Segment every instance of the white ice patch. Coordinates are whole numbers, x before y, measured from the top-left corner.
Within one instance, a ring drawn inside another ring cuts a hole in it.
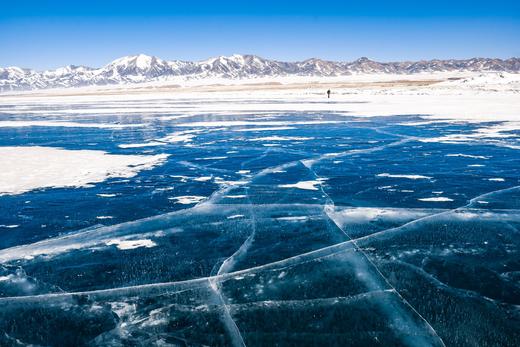
[[[421,198],[417,199],[420,201],[429,202],[448,202],[453,201],[453,199],[445,197],[430,197],[428,198]]]
[[[284,221],[295,221],[293,222],[300,221],[304,221],[308,219],[308,217],[306,216],[291,216],[287,217],[280,217],[276,218],[277,220]]]
[[[158,140],[158,141],[170,143],[183,142],[190,142],[196,136],[187,132],[176,132],[159,139]]]
[[[175,126],[184,127],[223,127],[246,126],[281,126],[304,125],[333,124],[344,123],[346,122],[338,121],[313,120],[309,121],[259,121],[261,122],[253,121],[214,121],[198,122],[184,123],[178,124]]]
[[[17,224],[6,225],[4,224],[0,224],[0,228],[5,228],[10,229],[19,227],[19,225]]]
[[[503,182],[506,180],[503,178],[489,178],[488,181],[499,182]]]
[[[179,196],[177,197],[172,197],[167,199],[171,200],[175,200],[177,202],[175,203],[184,204],[195,204],[200,202],[206,198],[207,197],[201,196]]]
[[[143,127],[147,124],[122,124],[100,123],[84,123],[64,121],[0,121],[0,128],[5,127],[31,127],[35,126],[42,127],[61,127],[84,128],[99,128],[118,129],[132,127]]]
[[[131,148],[139,148],[157,146],[161,146],[166,144],[164,142],[160,142],[152,141],[151,142],[141,143],[125,144],[121,144],[117,146],[120,148],[124,148],[122,149]]]
[[[216,177],[214,181],[218,184],[229,186],[236,186],[243,185],[248,183],[248,181],[242,180],[236,181],[224,180],[224,179],[220,177]]]
[[[99,194],[95,194],[99,197],[108,198],[115,197],[118,195],[116,194],[101,193]]]
[[[286,184],[278,185],[278,187],[283,188],[294,188],[306,190],[319,190],[318,186],[320,186],[322,182],[322,180],[312,180],[308,181],[301,181],[294,184]]]
[[[251,128],[235,129],[232,131],[241,132],[262,131],[274,131],[291,130],[296,128],[292,127],[282,126],[284,127],[259,127]]]
[[[233,199],[238,199],[245,198],[248,196],[244,195],[227,195],[226,198]]]
[[[266,136],[268,137],[264,137],[248,139],[250,141],[299,141],[311,140],[315,139],[311,137],[307,137],[287,136]]]
[[[486,156],[473,155],[457,153],[458,154],[448,154],[445,156],[450,157],[460,157],[476,159],[481,159],[486,160],[490,158]]]
[[[421,175],[408,175],[396,174],[382,173],[375,176],[379,177],[398,178],[410,179],[414,180],[421,179],[432,179],[432,177]]]
[[[225,156],[215,156],[213,157],[205,157],[195,158],[195,160],[221,160],[229,158]]]
[[[21,194],[35,189],[44,188],[69,187],[88,187],[96,183],[102,182],[110,178],[119,177],[127,178],[135,176],[140,171],[150,169],[165,162],[168,155],[164,154],[150,156],[146,155],[117,155],[109,154],[103,151],[89,150],[68,150],[60,148],[35,146],[27,147],[23,146],[13,147],[0,147],[0,195],[11,194]]]
[[[111,216],[97,216],[96,219],[103,220],[112,219],[115,217]]]
[[[432,213],[430,210],[420,209],[388,208],[366,207],[349,207],[345,208],[337,208],[331,215],[336,223],[337,222],[341,225],[368,223],[378,220],[384,220],[396,222],[402,222],[410,220],[422,218]]]
[[[232,215],[227,217],[227,219],[235,219],[244,217],[244,215],[240,214],[235,214],[237,215]]]
[[[500,139],[500,140],[519,137],[513,132],[520,130],[520,122],[516,121],[510,121],[495,125],[479,128],[470,133],[463,133],[451,134],[435,138],[421,139],[422,142],[433,142],[456,143],[461,143],[477,141],[490,140],[490,139],[495,140]],[[514,149],[514,146],[510,147]]]
[[[202,177],[198,177],[193,179],[194,181],[203,182],[209,181],[214,177],[210,176],[200,176]]]
[[[149,239],[135,240],[124,240],[114,239],[106,242],[106,245],[110,246],[111,245],[116,245],[117,248],[121,250],[129,250],[138,248],[142,247],[149,248],[154,247],[158,244]]]

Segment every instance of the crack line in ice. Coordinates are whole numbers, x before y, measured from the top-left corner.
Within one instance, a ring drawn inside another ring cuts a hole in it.
[[[459,208],[445,211],[429,216],[416,219],[396,228],[386,229],[381,232],[339,243],[296,255],[277,261],[248,268],[220,275],[204,277],[181,281],[155,283],[88,291],[61,293],[54,293],[17,297],[1,297],[0,302],[19,301],[39,301],[43,298],[62,297],[71,297],[81,295],[118,295],[136,293],[141,293],[143,289],[155,290],[159,293],[170,292],[175,288],[180,288],[177,290],[187,290],[192,288],[196,288],[208,283],[208,279],[214,277],[224,280],[252,272],[273,269],[281,269],[315,260],[333,256],[353,246],[353,241],[368,240],[372,235],[381,234],[388,230],[392,230],[402,228],[415,222],[419,222],[431,217],[439,216],[448,213],[454,212],[458,209],[464,209],[464,206]],[[520,188],[520,186],[516,186],[505,189],[489,192],[473,198],[478,199],[487,195]],[[171,213],[175,214],[186,211],[182,210]]]
[[[238,260],[244,257],[254,240],[256,233],[256,218],[249,195],[249,190],[247,187],[245,190],[249,209],[252,229],[250,234],[242,244],[233,254],[223,261],[217,273],[217,276],[211,277],[208,280],[212,289],[218,296],[224,307],[224,312],[223,322],[233,342],[233,346],[245,346],[245,343],[240,331],[230,312],[226,297],[222,292],[220,286],[219,276],[231,272]],[[244,169],[245,162],[241,164],[241,170]],[[267,150],[266,152],[260,158],[265,157]]]
[[[432,284],[442,288],[456,295],[466,295],[478,300],[489,301],[495,302],[496,300],[488,297],[480,293],[471,290],[454,287],[450,286],[443,282],[438,279],[420,267],[405,261],[402,261],[394,258],[391,262],[399,264],[423,276],[424,280],[431,282]],[[390,263],[389,261],[385,263]]]
[[[308,165],[311,167],[316,163],[325,159],[341,157],[357,154],[368,153],[383,150],[389,147],[397,146],[414,140],[412,137],[407,137],[400,140],[383,145],[357,150],[351,150],[335,153],[328,153],[322,154],[308,158],[299,159],[280,164],[270,167],[264,168],[254,175],[251,176],[244,184],[248,184],[259,178],[276,171],[283,170],[296,165],[300,163],[307,167]],[[202,205],[213,204],[215,200],[217,200],[237,187],[238,186],[227,186],[215,191],[205,200],[194,206],[195,207]]]
[[[374,268],[386,284],[392,289],[405,305],[411,309],[426,325],[429,330],[439,341],[442,346],[446,346],[443,341],[433,327],[397,290],[382,273],[376,265],[358,245],[355,239],[352,238],[340,225],[340,223],[336,223],[336,220],[329,215],[335,210],[335,204],[333,200],[323,187],[323,180],[320,180],[321,177],[312,168],[312,164],[309,166],[305,165],[313,175],[317,181],[322,193],[326,198],[326,200],[323,211],[325,216],[327,216],[351,241],[358,252],[363,255],[360,259],[362,263],[364,258]],[[402,311],[401,314],[396,313],[398,312],[385,310],[394,324],[397,330],[401,330],[399,322],[405,320],[407,328],[413,327],[414,330],[419,331],[421,330],[419,326],[415,326],[412,319],[405,317]],[[376,279],[363,276],[358,278],[368,287],[379,287]],[[423,345],[428,345],[428,342],[425,340],[420,342]],[[420,333],[416,333],[416,338],[420,337]],[[386,145],[381,147],[386,148]]]
[[[386,234],[391,234],[409,226],[428,220],[441,216],[446,215],[462,210],[472,207],[473,203],[483,198],[488,197],[495,194],[513,190],[520,189],[520,185],[507,188],[493,191],[482,194],[471,199],[469,201],[467,204],[456,208],[425,216],[411,221],[404,224],[400,226],[383,230],[369,235],[363,236],[355,239],[353,239],[357,241],[368,240],[378,236],[390,236]]]
[[[244,340],[238,327],[236,323],[231,316],[230,312],[229,307],[226,302],[227,301],[224,295],[222,294],[218,280],[216,277],[208,277],[207,279],[210,287],[217,297],[223,307],[224,311],[221,317],[225,328],[228,333],[231,340],[233,346],[246,346]]]

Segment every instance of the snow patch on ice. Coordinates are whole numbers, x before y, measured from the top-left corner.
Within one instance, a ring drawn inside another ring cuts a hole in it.
[[[235,219],[240,218],[245,216],[241,214],[235,214],[237,215],[232,215],[227,217],[227,219]]]
[[[478,159],[482,159],[486,160],[490,158],[486,156],[473,155],[458,153],[456,154],[448,154],[445,156],[450,157],[460,157],[469,158]]]
[[[11,147],[0,147],[0,195],[11,194],[21,194],[35,189],[44,188],[71,187],[89,187],[96,183],[102,182],[110,178],[119,177],[128,178],[137,175],[140,171],[150,169],[165,162],[168,156],[167,154],[151,155],[119,155],[109,154],[103,151],[91,150],[69,150],[53,147],[27,146]]]
[[[293,127],[283,126],[281,127],[259,127],[251,128],[235,129],[232,131],[241,132],[262,131],[276,131],[289,130],[296,129]]]
[[[276,218],[277,220],[284,221],[304,221],[308,219],[308,217],[306,216],[289,216],[287,217],[280,217]]]
[[[445,197],[440,197],[441,196],[437,197],[421,198],[417,199],[420,201],[429,202],[449,202],[453,201],[453,199]]]
[[[140,148],[144,147],[161,146],[166,144],[162,142],[152,141],[151,142],[141,143],[125,144],[121,144],[117,146],[120,148],[124,148],[122,149],[131,148]]]
[[[294,188],[306,190],[319,190],[318,186],[322,184],[322,180],[310,180],[308,181],[302,181],[292,184],[286,184],[278,185],[278,187],[283,188]]]
[[[0,128],[5,127],[61,127],[84,128],[90,128],[113,129],[118,129],[132,127],[143,127],[147,125],[143,124],[127,124],[97,123],[84,123],[65,121],[0,121]]]
[[[116,245],[117,248],[121,250],[129,250],[138,248],[142,247],[149,248],[154,247],[158,244],[149,239],[135,240],[126,240],[114,239],[106,242],[106,245],[110,246],[111,245]]]
[[[398,178],[402,178],[415,180],[420,179],[432,179],[432,177],[421,175],[408,175],[396,174],[382,173],[375,176],[379,177]]]
[[[261,141],[259,142],[266,141],[299,141],[312,140],[315,138],[309,137],[289,136],[267,136],[265,137],[247,139],[250,141]]]
[[[177,197],[172,197],[167,199],[171,200],[175,200],[177,202],[175,203],[184,204],[195,204],[200,202],[206,198],[207,197],[201,196],[179,196]]]
[[[115,197],[118,195],[116,194],[101,193],[99,194],[95,194],[99,197],[108,198]]]

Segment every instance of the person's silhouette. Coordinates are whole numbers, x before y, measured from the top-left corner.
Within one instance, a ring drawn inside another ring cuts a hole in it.
[[[327,90],[327,97],[330,98],[331,90],[329,90],[331,89]]]

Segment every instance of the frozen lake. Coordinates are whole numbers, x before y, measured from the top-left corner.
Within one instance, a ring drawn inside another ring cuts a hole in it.
[[[470,123],[424,119],[425,115],[366,117],[330,111],[294,111],[279,100],[254,100],[259,109],[245,107],[251,100],[197,100],[196,106],[188,99],[169,100],[68,103],[2,104],[0,115],[0,345],[122,346],[127,345],[220,345],[443,346],[512,346],[520,342],[520,254],[520,131],[506,122]],[[218,109],[223,104],[238,106],[229,111]]]

